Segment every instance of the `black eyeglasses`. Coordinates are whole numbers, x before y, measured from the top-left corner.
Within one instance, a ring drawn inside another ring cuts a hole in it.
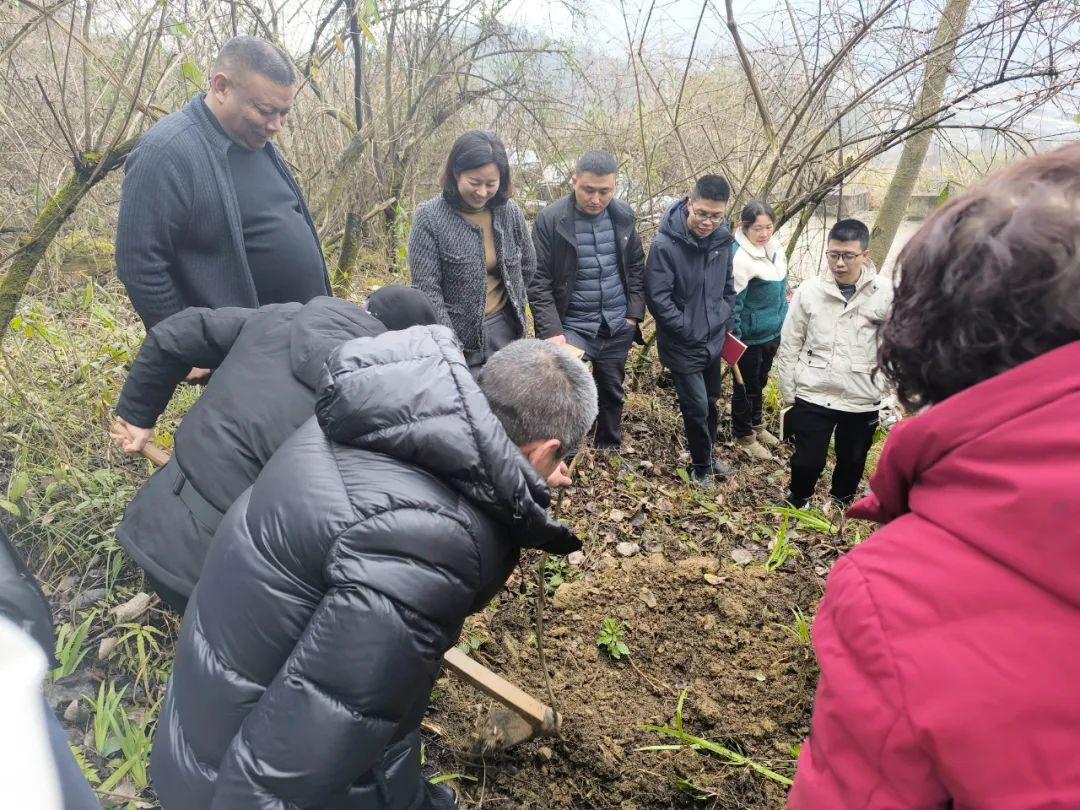
[[[725,212],[723,212],[712,214],[703,214],[699,212],[691,205],[691,212],[699,219],[707,222],[716,223],[722,222],[725,216]]]
[[[825,254],[829,261],[834,263],[841,259],[846,263],[850,263],[864,254],[862,253],[843,252],[835,251],[829,251]]]

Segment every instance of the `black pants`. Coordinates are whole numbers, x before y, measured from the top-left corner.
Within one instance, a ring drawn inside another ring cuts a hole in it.
[[[858,412],[845,412],[810,403],[797,398],[794,405],[787,415],[787,423],[796,448],[791,460],[790,501],[796,506],[803,507],[814,492],[817,481],[825,467],[830,440],[835,429],[835,453],[836,461],[830,493],[834,499],[844,504],[850,504],[854,498],[860,483],[879,419],[878,411]]]
[[[508,303],[498,312],[484,317],[484,324],[485,346],[480,350],[465,350],[465,357],[470,370],[475,376],[492,355],[505,346],[521,337],[518,331],[518,326],[513,307]]]
[[[178,614],[182,616],[186,609],[188,599],[174,589],[166,585],[148,572],[144,571],[144,576],[147,583],[153,591],[155,591],[166,605]]]
[[[568,342],[584,351],[584,359],[591,362],[593,377],[597,387],[598,409],[593,445],[598,448],[616,448],[621,444],[622,434],[621,423],[624,404],[624,381],[627,358],[636,330],[624,321],[621,329],[613,334],[603,324],[597,335],[591,338],[568,329],[564,333]]]
[[[732,424],[733,434],[737,437],[744,437],[754,435],[754,429],[763,425],[763,391],[767,384],[769,376],[780,342],[779,338],[767,343],[747,347],[737,364],[744,383],[743,387],[735,383],[732,398]]]
[[[712,469],[712,449],[716,440],[719,415],[717,401],[720,396],[723,376],[722,359],[718,357],[701,371],[686,373],[671,372],[672,378],[684,424],[685,433],[693,467],[701,475]]]

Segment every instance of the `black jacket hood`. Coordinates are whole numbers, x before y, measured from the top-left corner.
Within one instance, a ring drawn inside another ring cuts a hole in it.
[[[378,334],[386,331],[386,327],[376,318],[358,305],[344,299],[319,296],[304,305],[292,321],[290,335],[290,362],[294,376],[314,391],[318,385],[325,360],[332,349],[342,343],[345,335]]]
[[[430,472],[498,521],[510,528],[517,546],[542,548],[561,555],[580,548],[580,541],[570,530],[547,515],[551,491],[507,435],[469,371],[451,331],[443,326],[419,326],[400,331],[349,341],[332,352],[319,385],[316,414],[322,429],[331,440],[388,455]]]

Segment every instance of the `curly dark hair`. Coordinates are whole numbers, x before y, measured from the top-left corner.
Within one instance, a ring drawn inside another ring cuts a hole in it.
[[[937,403],[980,382],[1080,338],[1080,142],[1023,161],[997,173],[932,214],[898,257],[900,277],[891,314],[882,328],[878,359],[886,375],[896,384],[899,401],[910,409]]]

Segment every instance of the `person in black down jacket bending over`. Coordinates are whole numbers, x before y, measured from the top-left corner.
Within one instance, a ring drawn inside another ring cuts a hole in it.
[[[525,546],[565,555],[581,546],[572,532],[546,514],[551,494],[545,481],[579,443],[596,416],[596,389],[586,366],[560,348],[538,340],[517,341],[492,356],[476,382],[450,330],[431,325],[349,341],[332,353],[322,374],[315,413],[276,453],[223,519],[188,607],[151,757],[152,782],[165,810],[329,809],[338,810],[399,810],[453,806],[449,789],[427,785],[421,774],[419,728],[444,653],[457,641],[466,615],[482,608],[503,586]]]
[[[235,499],[250,486],[276,449],[314,413],[317,383],[329,352],[348,340],[412,326],[436,323],[434,313],[422,291],[389,285],[371,295],[367,310],[342,298],[317,297],[304,306],[296,303],[270,305],[260,308],[188,308],[152,327],[128,376],[117,405],[112,435],[125,452],[139,453],[153,436],[155,423],[168,404],[178,384],[192,366],[215,369],[205,391],[187,413],[175,435],[173,459],[149,479],[129,505],[116,531],[117,540],[145,572],[149,585],[175,610],[182,613],[197,581],[216,528]]]

